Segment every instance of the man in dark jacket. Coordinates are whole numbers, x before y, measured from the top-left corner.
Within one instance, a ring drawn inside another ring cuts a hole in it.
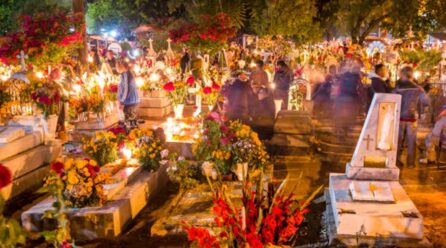
[[[397,85],[393,92],[394,93],[402,95],[399,132],[398,149],[398,161],[401,166],[401,158],[400,160],[404,140],[407,145],[407,162],[406,166],[410,168],[415,166],[416,150],[417,123],[419,118],[424,115],[425,110],[429,106],[429,102],[425,93],[424,90],[413,82],[413,67],[407,66],[401,70],[401,78],[397,81]]]
[[[388,75],[388,71],[384,64],[378,64],[376,66],[375,64],[374,72],[370,73],[369,78],[370,76],[371,82],[371,89],[373,94],[376,93],[390,93],[391,89],[389,84],[389,80],[387,79]]]
[[[274,76],[274,82],[275,86],[274,93],[274,99],[277,100],[281,100],[283,101],[281,107],[282,110],[286,110],[288,107],[288,99],[290,86],[292,82],[294,76],[292,72],[283,60],[279,60],[277,63],[278,70],[276,72]]]

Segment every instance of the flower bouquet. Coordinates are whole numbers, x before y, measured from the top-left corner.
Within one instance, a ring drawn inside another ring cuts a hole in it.
[[[220,85],[216,84],[218,83],[213,82],[212,85],[213,86],[206,86],[202,88],[200,93],[205,101],[207,102],[210,108],[212,108],[215,104],[220,94]]]
[[[31,97],[33,101],[37,107],[41,111],[45,118],[51,115],[58,115],[59,111],[60,94],[58,86],[54,83],[48,82],[43,81],[45,80],[33,78],[31,81],[31,87],[32,91],[31,93]]]
[[[112,132],[98,131],[88,140],[83,140],[84,144],[82,149],[101,166],[106,165],[104,164],[110,163],[118,159],[118,140],[116,135]]]
[[[88,206],[101,206],[106,200],[103,190],[103,186],[109,176],[104,174],[100,173],[100,168],[96,161],[89,159],[77,159],[69,158],[64,161],[57,161],[52,163],[50,175],[45,181],[45,187],[55,195],[60,191],[67,207],[71,207],[80,208]]]
[[[161,163],[163,159],[167,159],[169,152],[165,147],[161,139],[155,136],[151,130],[145,129],[133,129],[129,134],[129,138],[133,145],[133,152],[135,156],[139,161],[145,170],[150,171],[155,171],[159,168]]]

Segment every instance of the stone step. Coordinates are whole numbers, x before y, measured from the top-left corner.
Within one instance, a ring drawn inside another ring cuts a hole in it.
[[[278,116],[274,125],[274,133],[291,134],[312,134],[312,124],[310,116],[301,114],[297,113],[299,112],[292,111],[288,112],[284,112],[287,114],[281,114],[281,111]],[[296,114],[290,114],[295,112]]]
[[[142,172],[119,193],[114,196],[112,200],[107,202],[103,207],[96,207],[74,208],[65,210],[70,221],[71,235],[75,240],[91,240],[107,238],[110,239],[119,235],[148,203],[151,198],[163,187],[167,184],[168,178],[166,172],[166,166],[163,166],[155,173]],[[54,230],[54,223],[47,220],[42,220],[43,213],[47,210],[52,209],[53,199],[47,198],[23,213],[21,217],[23,227],[30,232],[39,232],[45,230]]]
[[[349,145],[325,143],[326,142],[320,142],[317,144],[318,150],[320,150],[325,152],[340,153],[344,153],[351,154],[354,152],[355,146]]]
[[[142,97],[141,99],[140,97],[140,103],[138,104],[138,108],[161,108],[166,107],[170,105],[170,101],[167,97],[161,98]]]
[[[73,123],[74,126],[76,131],[92,131],[105,130],[110,128],[118,123],[119,119],[118,113],[116,112],[105,117],[103,121],[100,121],[96,119],[90,119],[86,121],[78,122]]]
[[[138,117],[143,118],[152,119],[156,119],[163,118],[167,116],[172,113],[173,109],[171,105],[168,106],[160,108],[139,108],[137,109],[137,113]]]

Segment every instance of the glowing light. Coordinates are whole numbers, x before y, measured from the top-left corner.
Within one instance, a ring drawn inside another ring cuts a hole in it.
[[[112,30],[110,33],[110,36],[114,37],[114,38],[118,36],[118,32],[116,30]]]
[[[80,95],[82,88],[79,84],[74,84],[73,87],[73,91],[78,95]]]
[[[125,147],[121,149],[121,151],[124,156],[127,160],[130,160],[132,156],[132,150],[131,150],[126,147]]]
[[[151,73],[153,74],[150,74],[149,79],[150,80],[148,81],[155,82],[159,81],[161,77],[160,75],[156,73]]]
[[[252,68],[256,67],[256,63],[255,62],[251,62],[250,64],[250,68]]]
[[[173,72],[173,70],[172,69],[168,67],[168,69],[167,67],[165,71],[167,75],[171,75]]]
[[[1,81],[7,81],[9,77],[5,75],[1,75],[0,78]]]
[[[142,87],[144,84],[144,79],[141,77],[137,77],[135,80],[135,82],[138,88]]]
[[[417,79],[421,76],[421,72],[419,71],[415,71],[414,74],[415,79]]]
[[[270,86],[271,89],[275,89],[276,87],[275,83],[271,83]]]
[[[40,79],[42,79],[44,76],[42,72],[38,71],[37,73],[36,71],[36,77]]]
[[[137,74],[139,74],[141,70],[141,67],[139,65],[135,65],[134,68],[134,72]]]

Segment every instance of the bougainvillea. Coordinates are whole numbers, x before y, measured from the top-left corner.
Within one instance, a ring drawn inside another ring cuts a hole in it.
[[[236,30],[234,23],[229,16],[224,13],[220,13],[214,16],[202,15],[199,23],[186,23],[177,28],[169,31],[169,36],[174,43],[183,43],[193,50],[198,50],[212,54],[224,47],[229,39],[235,36]]]
[[[31,65],[36,66],[41,66],[45,67],[51,65],[59,64],[64,58],[68,54],[82,42],[82,33],[73,30],[79,30],[80,22],[80,18],[76,16],[71,16],[60,10],[44,13],[37,13],[31,17],[27,15],[20,17],[19,26],[20,30],[5,37],[7,41],[0,48],[0,60],[6,63],[17,63],[19,59],[18,56],[23,49]]]

